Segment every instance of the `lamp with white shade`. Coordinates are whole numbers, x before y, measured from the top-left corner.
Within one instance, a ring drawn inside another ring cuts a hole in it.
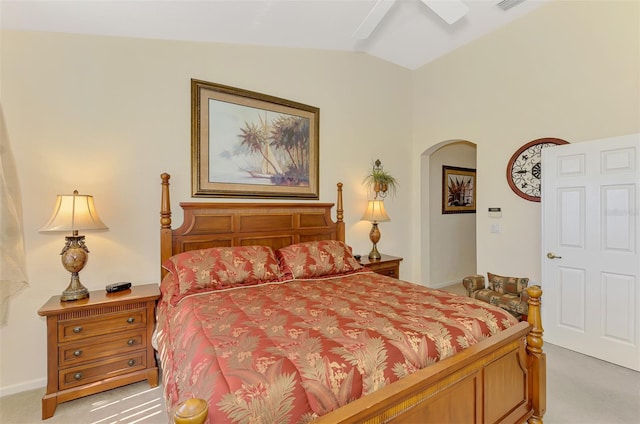
[[[78,273],[83,269],[88,259],[89,251],[84,243],[85,235],[78,235],[78,231],[95,230],[105,230],[109,228],[99,219],[94,204],[93,196],[87,195],[79,195],[77,189],[70,195],[58,195],[51,219],[39,230],[43,232],[56,232],[71,231],[72,236],[65,236],[66,243],[61,253],[63,267],[71,273],[71,280],[68,287],[61,295],[61,301],[68,301],[89,298],[89,291],[80,281]]]
[[[384,200],[376,199],[374,200],[369,200],[368,203],[367,209],[361,220],[372,222],[372,227],[370,233],[369,232],[370,239],[373,244],[372,251],[368,254],[369,259],[380,259],[381,256],[377,249],[377,244],[381,236],[378,226],[378,222],[383,222],[390,221],[390,218],[387,213],[384,206]]]

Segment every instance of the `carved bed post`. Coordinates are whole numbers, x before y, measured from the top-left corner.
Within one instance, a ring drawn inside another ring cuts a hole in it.
[[[343,198],[342,191],[343,183],[339,182],[337,184],[337,196],[336,213],[337,233],[336,238],[341,241],[345,242],[345,224],[343,220],[344,216],[343,205]]]
[[[532,394],[532,398],[533,416],[528,420],[529,424],[543,424],[542,418],[546,410],[546,354],[542,351],[543,341],[543,329],[541,321],[540,300],[542,293],[541,287],[535,285],[527,288],[527,292],[529,296],[528,317],[528,321],[533,327],[527,337],[527,345],[526,349],[528,353],[530,380],[530,390]]]
[[[171,223],[172,225],[171,214],[170,197],[169,184],[170,174],[164,173],[161,176],[162,183],[161,190],[161,211],[160,213],[161,217],[160,221],[161,227],[160,235],[161,261],[161,278],[164,277],[167,271],[162,267],[162,263],[172,255],[172,234]]]

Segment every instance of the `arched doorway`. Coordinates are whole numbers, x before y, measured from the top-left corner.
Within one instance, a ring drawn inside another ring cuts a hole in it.
[[[430,287],[439,288],[461,281],[464,276],[475,273],[477,269],[476,260],[476,214],[469,213],[459,214],[442,214],[442,165],[476,169],[476,144],[463,140],[447,140],[433,146],[422,153],[420,179],[421,194],[420,211],[422,232],[420,239],[422,255],[420,281]]]

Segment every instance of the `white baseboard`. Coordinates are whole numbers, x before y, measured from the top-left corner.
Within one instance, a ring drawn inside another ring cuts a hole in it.
[[[462,279],[454,279],[456,280],[434,283],[428,284],[424,284],[428,287],[436,289],[440,289],[454,284],[462,284]]]
[[[45,388],[47,384],[46,378],[41,378],[9,386],[4,387],[0,387],[0,397],[2,397],[22,392],[40,388]]]

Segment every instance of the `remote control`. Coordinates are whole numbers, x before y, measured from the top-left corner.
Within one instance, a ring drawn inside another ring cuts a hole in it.
[[[112,293],[121,291],[129,289],[131,287],[131,283],[129,282],[120,282],[118,283],[110,284],[106,286],[106,292],[108,293]]]

